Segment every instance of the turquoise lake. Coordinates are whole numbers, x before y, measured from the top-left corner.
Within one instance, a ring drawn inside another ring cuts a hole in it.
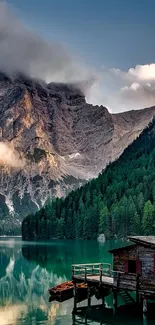
[[[49,243],[40,243],[22,242],[20,238],[0,238],[0,325],[69,325],[78,324],[79,320],[72,319],[73,299],[67,301],[62,303],[55,302],[49,303],[49,298],[48,289],[55,285],[71,279],[71,265],[78,263],[105,262],[112,263],[112,255],[107,251],[125,243],[119,240],[111,240],[101,244],[96,241],[52,241]],[[114,317],[111,323],[102,322],[98,323],[91,320],[87,323],[83,319],[83,324],[115,324],[117,325],[124,324],[134,325],[143,324],[143,319],[122,319],[121,323]],[[107,307],[112,306],[112,298],[110,295],[106,300]],[[151,325],[155,322],[145,322],[144,323]]]

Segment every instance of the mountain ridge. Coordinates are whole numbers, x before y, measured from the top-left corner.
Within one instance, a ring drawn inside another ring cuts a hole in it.
[[[23,217],[29,213],[34,211],[46,203],[49,198],[65,196],[70,191],[80,186],[90,179],[95,177],[112,161],[119,157],[123,151],[141,132],[152,119],[155,113],[155,107],[149,108],[144,110],[128,112],[117,114],[110,114],[106,108],[102,106],[94,106],[87,103],[84,95],[78,84],[78,90],[75,85],[55,83],[47,84],[45,82],[29,79],[22,76],[14,76],[10,77],[0,73],[0,143],[5,144],[9,152],[13,151],[13,157],[16,157],[17,167],[12,166],[7,163],[1,162],[0,179],[0,195],[1,209],[0,213],[1,223],[1,233],[7,232],[14,227],[20,228],[20,224]],[[9,164],[13,162],[11,158]]]
[[[22,227],[22,235],[24,240],[49,240],[53,238],[68,239],[82,238],[83,239],[96,239],[100,234],[104,234],[107,238],[114,237],[126,237],[130,235],[144,235],[146,236],[155,234],[155,119],[143,130],[143,131],[137,139],[125,149],[122,155],[115,161],[108,165],[104,172],[99,175],[96,179],[92,180],[79,189],[71,192],[66,198],[57,200],[52,202],[34,214],[29,215],[23,220]]]

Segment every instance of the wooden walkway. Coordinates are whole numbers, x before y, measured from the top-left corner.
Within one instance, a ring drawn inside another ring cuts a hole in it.
[[[95,286],[101,286],[106,287],[110,289],[112,288],[115,289],[123,289],[132,291],[136,291],[138,287],[139,291],[141,291],[141,286],[139,282],[139,279],[136,274],[131,274],[127,275],[125,272],[121,272],[113,271],[112,268],[111,264],[105,263],[95,263],[93,264],[83,264],[73,265],[72,268],[72,278],[73,282],[78,283],[82,282],[90,284],[90,286],[94,285]]]
[[[105,285],[103,284],[107,285],[105,284],[109,285],[107,286],[112,285],[113,287],[114,283],[114,278],[109,276],[106,276],[102,275],[102,284]],[[100,281],[100,276],[98,275],[88,275],[86,276],[87,282],[95,282],[99,283]],[[84,282],[85,280],[85,275],[76,275],[75,274],[74,279],[77,279],[78,281],[78,279]]]
[[[75,282],[82,281],[86,283],[99,283],[103,285],[112,286],[114,286],[114,282],[115,276],[114,278],[114,273],[111,267],[111,264],[107,263],[95,263],[93,264],[83,264],[73,265],[72,268],[72,278]]]
[[[112,268],[111,264],[105,263],[95,263],[93,264],[81,264],[73,265],[72,268],[72,279],[74,283],[78,283],[82,282],[87,283],[91,286],[93,285],[97,287],[98,286],[109,287],[109,289],[120,290],[125,289],[123,290],[134,291],[138,294],[138,293],[149,296],[150,298],[153,296],[155,300],[155,286],[152,284],[148,285],[147,280],[148,282],[148,280],[136,274],[122,272],[120,271],[113,271]]]
[[[109,294],[113,294],[113,311],[115,315],[118,305],[118,294],[126,306],[135,306],[136,309],[142,305],[143,309],[143,318],[147,319],[146,315],[148,310],[148,300],[155,300],[155,287],[150,280],[149,284],[148,286],[147,280],[140,274],[117,271],[113,271],[111,264],[105,263],[96,263],[92,264],[77,264],[72,266],[72,279],[74,286],[74,307],[73,312],[80,311],[82,308],[77,306],[77,287],[79,283],[83,283],[87,284],[88,288],[87,295],[88,303],[87,305],[88,311],[94,308],[97,310],[105,307],[105,299]],[[92,306],[91,297],[91,292],[92,288],[94,290],[94,294],[96,299],[101,300],[101,304]],[[131,292],[135,293],[134,298],[131,293]]]

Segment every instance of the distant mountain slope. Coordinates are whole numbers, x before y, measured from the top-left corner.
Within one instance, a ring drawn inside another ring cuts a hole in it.
[[[29,213],[34,212],[43,205],[49,198],[65,196],[70,191],[80,186],[90,179],[97,176],[106,166],[111,161],[115,160],[123,151],[141,132],[152,119],[155,113],[155,107],[149,108],[143,110],[111,115],[105,107],[101,106],[93,106],[86,103],[84,95],[75,85],[55,84],[47,84],[19,76],[10,77],[0,74],[0,221],[0,234],[9,233],[12,229],[18,232],[20,228],[20,224],[24,216]]]
[[[155,234],[155,120],[143,132],[124,152],[119,159],[108,166],[104,173],[100,174],[98,178],[91,181],[78,190],[72,192],[64,199],[58,199],[35,214],[31,215],[24,219],[22,226],[22,234],[24,239],[50,239],[51,237],[66,238],[96,238],[100,233],[104,233],[108,237],[116,235],[119,236],[126,236],[130,234],[147,235]]]

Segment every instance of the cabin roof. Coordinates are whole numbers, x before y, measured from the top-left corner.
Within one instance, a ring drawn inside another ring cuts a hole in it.
[[[125,245],[127,246],[123,246],[116,248],[115,248],[111,250],[109,250],[110,253],[114,253],[120,251],[121,250],[125,250],[123,249],[127,250],[135,246],[137,244],[130,244],[132,243]]]
[[[137,244],[143,244],[148,246],[149,245],[155,247],[155,236],[130,236],[129,239],[133,242]]]
[[[127,250],[133,247],[137,244],[140,244],[145,246],[149,246],[155,248],[155,236],[131,236],[127,238],[133,243],[131,243],[125,246],[122,246],[118,248],[113,249],[108,252],[113,253],[126,249],[124,250]]]

